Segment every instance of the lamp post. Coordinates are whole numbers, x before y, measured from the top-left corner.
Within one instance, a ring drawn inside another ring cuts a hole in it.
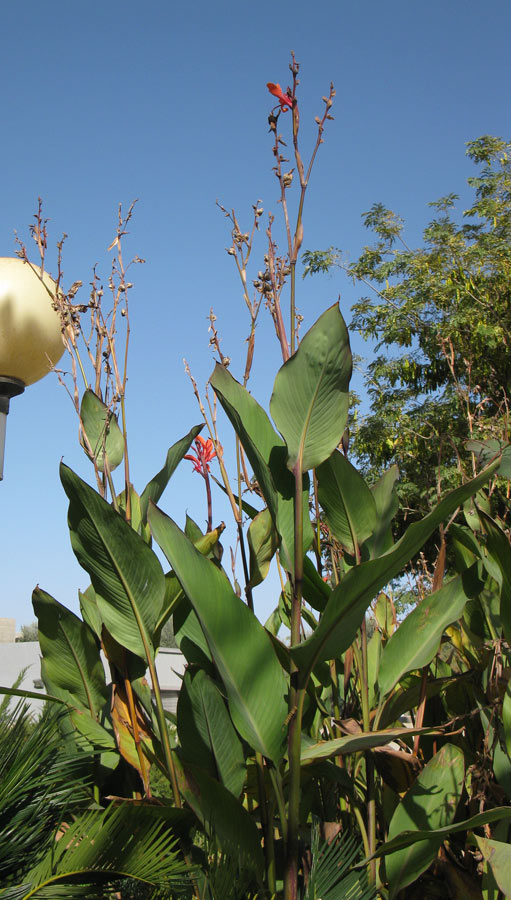
[[[41,379],[60,358],[64,350],[61,334],[60,316],[53,307],[52,300],[56,295],[56,285],[49,275],[19,258],[0,258],[0,480],[2,480],[5,442],[6,420],[11,398],[23,392],[25,387]]]

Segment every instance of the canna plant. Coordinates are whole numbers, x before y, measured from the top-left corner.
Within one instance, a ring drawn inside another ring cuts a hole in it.
[[[295,272],[302,239],[305,194],[335,93],[331,87],[309,167],[304,167],[299,150],[298,64],[291,58],[292,88],[267,84],[278,103],[269,117],[288,251],[280,257],[269,218],[265,270],[254,279],[255,299],[249,297],[246,270],[262,209],[256,203],[252,234],[242,234],[233,211],[231,256],[235,258],[250,319],[247,361],[241,382],[230,373],[211,314],[212,343],[220,356],[209,382],[214,397],[209,418],[194,384],[211,437],[203,438],[197,425],[169,450],[164,466],[139,495],[129,481],[124,376],[119,374],[114,336],[105,326],[120,319],[102,314],[99,289],[88,305],[100,352],[85,344],[96,377],[89,382],[77,348],[81,322],[73,304],[59,295],[65,339],[84,381],[83,397],[75,379],[73,395],[80,420],[80,440],[95,469],[96,490],[62,464],[61,481],[68,497],[71,544],[92,585],[80,596],[81,620],[39,587],[34,593],[46,688],[67,707],[65,737],[89,752],[96,802],[120,796],[150,822],[153,808],[178,838],[180,858],[195,869],[187,891],[194,898],[349,898],[395,897],[450,853],[458,864],[443,866],[453,880],[477,861],[469,841],[477,842],[485,896],[493,900],[491,878],[500,890],[507,857],[502,832],[509,818],[510,688],[500,697],[509,656],[509,543],[506,531],[482,512],[466,512],[468,527],[451,524],[461,509],[509,464],[505,446],[486,456],[486,465],[472,479],[444,496],[426,517],[412,524],[395,543],[391,525],[397,510],[395,466],[370,486],[345,455],[352,363],[348,332],[337,303],[329,307],[299,340]],[[388,587],[446,521],[453,535],[457,569],[444,577],[441,552],[431,590],[397,628]],[[188,458],[205,480],[208,510],[206,535],[188,518],[184,530],[156,504],[182,458]],[[212,527],[210,463],[216,458],[233,511],[245,578],[245,600],[222,566],[219,540],[224,526]],[[255,326],[263,298],[273,320],[283,362],[277,371],[267,411],[247,389],[254,354]],[[175,718],[164,712],[155,665],[162,629],[169,618],[187,665]],[[285,171],[278,117],[286,112],[291,126],[299,193],[294,232],[287,197],[293,174]],[[283,586],[274,612],[263,626],[253,596],[275,559]],[[217,430],[216,403],[222,408],[236,438],[237,489],[231,487]],[[121,290],[114,294],[114,311],[128,291],[119,243],[125,226],[121,220],[115,242]],[[489,753],[498,776],[494,795],[479,795]],[[285,327],[280,298],[289,278],[290,326]],[[116,492],[112,473],[124,461],[124,490]],[[112,680],[107,686],[99,651],[108,659]],[[151,542],[160,546],[170,568],[163,568]],[[289,641],[278,638],[281,626],[288,628]],[[465,746],[465,730],[473,731],[470,747]],[[411,712],[413,728],[401,719]],[[144,678],[149,669],[153,692]]]

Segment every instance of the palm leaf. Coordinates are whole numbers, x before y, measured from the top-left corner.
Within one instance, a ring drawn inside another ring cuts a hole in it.
[[[123,805],[105,810],[93,809],[79,816],[50,847],[38,864],[23,876],[23,884],[7,888],[0,896],[5,900],[28,900],[32,897],[55,896],[58,887],[67,885],[67,896],[72,898],[74,888],[80,893],[85,885],[110,885],[122,878],[130,878],[152,886],[170,888],[173,883],[182,886],[189,881],[189,867],[182,860],[177,844],[177,838],[169,827],[168,817],[176,814],[175,810],[159,807]],[[90,891],[85,895],[90,898],[95,895]]]
[[[374,885],[368,883],[366,871],[359,872],[353,871],[352,867],[362,856],[361,848],[358,839],[353,835],[338,835],[331,843],[325,842],[320,845],[318,824],[315,822],[312,833],[312,852],[313,862],[306,891],[303,900],[337,900],[376,900],[377,894]]]

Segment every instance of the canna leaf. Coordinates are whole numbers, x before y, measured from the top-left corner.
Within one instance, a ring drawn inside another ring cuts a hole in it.
[[[346,427],[349,401],[349,385],[352,369],[352,360],[347,329],[337,303],[324,312],[303,338],[295,354],[285,362],[277,374],[270,404],[270,412],[279,431],[286,442],[288,453],[287,466],[293,472],[296,466],[303,473],[316,467],[329,458],[340,442]]]
[[[174,522],[152,504],[147,516],[153,535],[172,566],[198,618],[216,667],[225,686],[231,717],[239,733],[252,747],[277,764],[283,757],[285,736],[284,721],[288,712],[284,697],[287,690],[287,682],[276,655],[269,635],[241,599],[237,597],[224,573],[198,551]]]
[[[458,576],[433,593],[426,596],[404,620],[390,638],[383,650],[380,662],[378,681],[381,699],[388,695],[393,688],[405,673],[421,668],[429,664],[436,654],[445,628],[461,616],[468,598],[464,590],[462,576]]]
[[[66,466],[62,463],[60,469],[62,483],[70,501],[68,517],[72,547],[81,565],[88,573],[95,591],[98,609],[105,626],[117,642],[146,661],[154,657],[154,633],[165,594],[165,581],[162,569],[157,557],[145,542],[105,500]]]
[[[81,424],[87,440],[82,437],[81,442],[86,454],[95,461],[99,471],[103,472],[106,458],[109,470],[113,471],[122,461],[124,454],[124,439],[116,417],[100,398],[91,390],[87,388],[82,398],[80,413]]]
[[[46,686],[49,691],[79,709],[86,709],[92,718],[97,719],[100,711],[108,697],[104,670],[95,636],[91,629],[73,613],[40,588],[35,588],[32,597],[32,601],[39,628],[39,643],[43,659],[43,666]]]
[[[194,671],[187,669],[178,699],[177,715],[178,733],[182,751],[182,758],[185,765],[194,764],[204,770],[213,778],[219,781],[236,797],[240,795],[245,779],[245,766],[242,745],[229,716],[224,700],[216,684],[202,669]]]
[[[140,497],[140,507],[142,522],[147,522],[147,511],[149,502],[151,499],[154,503],[158,503],[168,483],[179,463],[187,452],[192,442],[202,430],[203,424],[192,427],[188,434],[172,445],[168,451],[164,466],[151,480],[144,489]]]
[[[453,744],[445,744],[439,752],[430,760],[396,808],[389,826],[389,841],[401,832],[413,829],[433,831],[449,825],[453,822],[463,787],[465,770],[463,752]],[[415,881],[434,860],[444,836],[434,835],[386,857],[386,872],[389,885],[389,900],[397,896],[400,890]]]
[[[342,453],[336,451],[315,470],[318,481],[318,497],[329,527],[337,540],[350,553],[354,554],[367,538],[373,534],[378,524],[376,505],[372,492],[364,479]]]
[[[511,895],[511,848],[509,844],[498,841],[492,840],[475,835],[480,852],[492,871],[493,876],[500,890],[507,899]]]
[[[319,624],[313,635],[305,641],[291,648],[291,654],[303,674],[301,679],[305,679],[317,661],[335,658],[345,651],[352,643],[366,610],[374,597],[389,581],[400,573],[406,564],[420,549],[439,524],[488,480],[498,467],[497,459],[474,479],[451,492],[422,520],[409,526],[402,538],[384,555],[351,568],[331,595]]]
[[[231,376],[227,369],[217,364],[210,380],[219,400],[243,446],[255,475],[280,538],[280,553],[283,564],[288,571],[294,571],[294,479],[286,466],[287,452],[284,443],[275,431],[266,413],[245,388]],[[303,547],[304,553],[309,549],[313,538],[308,508],[309,486],[308,476],[303,477]]]
[[[247,538],[250,554],[250,586],[255,587],[265,579],[269,570],[271,561],[278,548],[278,536],[267,508],[257,514],[250,525],[247,534]]]

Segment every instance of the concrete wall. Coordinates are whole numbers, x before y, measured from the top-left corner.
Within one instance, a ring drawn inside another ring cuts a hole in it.
[[[11,688],[22,671],[26,669],[20,689],[45,694],[45,689],[41,679],[41,669],[40,665],[41,655],[38,642],[0,642],[0,685]],[[185,670],[186,661],[182,653],[177,648],[161,648],[158,652],[156,659],[156,669],[162,692],[163,706],[171,712],[175,712],[182,677]],[[26,700],[33,714],[38,715],[42,709],[44,701],[32,700]],[[107,662],[103,659],[107,681],[109,681],[109,674]],[[147,673],[148,682],[151,683],[149,673]]]

